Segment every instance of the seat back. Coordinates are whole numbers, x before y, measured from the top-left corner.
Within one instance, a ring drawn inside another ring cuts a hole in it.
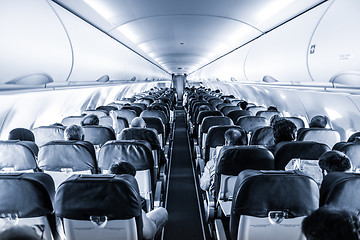
[[[328,145],[331,148],[338,142],[340,141],[340,134],[336,131],[331,129],[321,128],[308,128],[302,130],[296,138],[300,141],[314,141]]]
[[[98,116],[99,118],[105,116],[107,116],[108,115],[106,110],[85,110],[83,113],[83,114],[90,115],[92,114]]]
[[[116,106],[107,105],[105,106],[100,106],[96,108],[96,110],[100,110],[106,112],[108,115],[111,110],[118,110],[118,107]]]
[[[7,224],[12,224],[27,225],[35,228],[41,231],[42,239],[50,240],[54,239],[55,235],[57,236],[55,216],[53,212],[53,201],[55,193],[54,184],[50,176],[44,173],[0,173],[0,216],[1,214],[0,226],[1,230]]]
[[[111,117],[109,116],[99,117],[99,125],[112,129],[113,127],[113,121]],[[123,117],[117,117],[117,119],[118,125],[121,130],[125,128],[128,128],[129,126],[127,119]]]
[[[244,132],[244,131],[240,126],[230,125],[223,125],[221,126],[214,126],[210,128],[207,134],[206,140],[205,143],[205,151],[204,158],[205,162],[206,162],[210,160],[210,156],[213,156],[212,151],[214,151],[216,147],[225,145],[225,140],[224,135],[227,130],[232,129],[236,129],[242,132]],[[247,145],[247,142],[246,133],[244,133],[244,138],[242,139],[243,145]]]
[[[282,142],[276,145],[275,151],[274,156],[275,154],[275,169],[280,170],[284,170],[285,167],[291,159],[296,158],[313,160],[314,159],[318,159],[324,153],[330,150],[330,148],[326,144],[309,141],[295,141],[291,142]]]
[[[249,111],[245,110],[234,110],[230,111],[227,115],[228,117],[232,119],[235,124],[238,119],[239,118],[243,116],[250,116],[253,114]]]
[[[230,125],[234,125],[231,119],[227,117],[223,116],[208,116],[204,118],[200,126],[199,127],[199,139],[200,141],[199,146],[204,149],[204,145],[206,140],[206,136],[208,132],[209,129],[213,126]]]
[[[221,180],[221,175],[225,175],[236,176],[242,171],[246,169],[265,170],[270,170],[274,169],[274,156],[269,150],[264,147],[260,146],[225,146],[220,152],[217,161],[215,171],[215,177],[214,184],[216,197],[220,190],[219,199],[220,199],[224,196],[229,194],[225,192],[222,192],[223,186],[220,186]],[[227,189],[230,191],[233,189]]]
[[[132,120],[136,117],[137,117],[136,112],[134,110],[126,109],[116,110],[117,116],[122,117],[127,119],[128,123],[128,125],[130,125]]]
[[[297,117],[281,117],[287,120],[291,121],[296,125],[297,129],[303,128],[305,127],[305,123],[304,122],[301,118]]]
[[[244,170],[238,175],[234,189],[234,196],[232,202],[230,222],[230,231],[231,239],[247,240],[266,239],[296,240],[305,239],[301,232],[301,223],[303,218],[318,208],[319,196],[318,187],[315,181],[310,177],[299,172],[295,172],[250,170]]]
[[[275,145],[274,135],[273,132],[273,128],[270,126],[266,126],[264,127],[260,127],[255,130],[251,135],[250,141],[250,145],[259,145],[270,146]]]
[[[12,171],[37,171],[38,168],[36,160],[36,154],[32,151],[31,146],[38,148],[34,142],[27,141],[9,140],[7,141],[0,141],[0,170],[5,172]]]
[[[126,105],[121,108],[122,109],[129,109],[135,111],[136,115],[139,116],[140,116],[140,115],[143,110],[140,106],[132,105]]]
[[[67,116],[69,117],[65,117],[61,122],[64,126],[77,125],[81,126],[81,121],[83,120],[84,116]]]
[[[255,116],[258,111],[266,111],[267,109],[266,107],[262,106],[249,106],[248,104],[247,110],[251,112],[253,116],[254,115]]]
[[[238,106],[225,106],[220,109],[220,111],[226,116],[227,116],[229,112],[236,110],[240,110],[240,107]]]
[[[266,118],[257,116],[244,116],[237,119],[236,125],[238,125],[245,129],[247,132],[248,133],[249,133],[260,127],[268,126],[269,124],[268,120]]]
[[[269,111],[265,110],[267,111],[258,111],[256,114],[256,116],[264,117],[269,120],[272,119],[270,118],[276,115],[281,116],[283,115],[278,111]]]
[[[108,141],[117,139],[115,137],[115,136],[114,132],[110,128],[98,125],[85,125],[87,126],[83,126],[84,131],[85,141],[87,141],[91,143],[95,146],[98,146],[99,148]]]
[[[334,146],[334,149],[340,151],[344,153],[348,156],[351,161],[353,170],[357,170],[360,169],[360,144],[357,142],[345,142],[341,144],[339,144],[339,143]],[[339,147],[335,149],[336,146],[340,146]]]
[[[168,123],[168,119],[166,115],[163,111],[159,110],[144,110],[140,115],[140,117],[157,117],[161,119],[164,125],[166,125]]]
[[[40,146],[48,142],[55,140],[64,140],[64,133],[65,127],[59,126],[40,126],[40,127],[32,129],[33,134],[34,132],[35,139],[35,143],[39,146]]]
[[[165,128],[164,124],[163,124],[161,119],[157,117],[143,117],[144,120],[146,124],[147,128],[152,128],[156,130],[158,134],[159,140],[162,146],[166,145],[165,144]]]
[[[360,212],[360,191],[359,187],[360,181],[360,175],[357,173],[332,172],[326,175],[323,180],[320,190],[320,206],[329,205],[333,205],[337,207],[343,208],[345,207],[356,212]]]
[[[137,102],[131,103],[132,106],[137,106],[141,108],[142,110],[142,111],[146,109],[147,105],[143,103]]]
[[[104,240],[125,239],[129,240],[142,239],[142,215],[141,204],[135,179],[132,176],[126,175],[74,175],[60,185],[56,193],[55,202],[55,209],[57,216],[62,219],[63,227],[67,239],[84,239],[95,240],[100,239]]]

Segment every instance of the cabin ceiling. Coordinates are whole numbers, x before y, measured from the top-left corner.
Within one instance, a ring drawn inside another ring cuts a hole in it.
[[[324,1],[320,0],[297,1],[293,0],[229,0],[225,1],[213,0],[183,0],[179,1],[167,0],[144,1],[138,0],[126,1],[122,0],[53,0],[58,4],[105,32],[168,72],[178,74],[191,73],[204,65],[268,31],[282,23]]]

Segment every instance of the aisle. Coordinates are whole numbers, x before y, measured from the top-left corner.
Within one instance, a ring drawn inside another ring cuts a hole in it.
[[[164,240],[174,240],[178,239],[185,240],[199,240],[204,239],[202,225],[200,216],[196,189],[195,188],[190,152],[186,130],[185,116],[185,111],[181,110],[175,110],[175,125],[172,156],[170,171],[170,177],[167,204],[167,208],[169,215],[169,220],[164,231]]]

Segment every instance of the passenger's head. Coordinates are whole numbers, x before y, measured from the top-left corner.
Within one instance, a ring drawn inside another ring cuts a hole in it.
[[[237,105],[241,107],[242,110],[246,110],[246,109],[248,105],[249,104],[245,101],[240,101]]]
[[[278,111],[278,109],[274,106],[269,106],[267,110],[268,111]]]
[[[210,107],[207,105],[203,105],[199,106],[199,112],[202,111],[206,111],[210,110]]]
[[[99,125],[99,120],[98,116],[94,114],[90,114],[90,115],[85,116],[81,122],[81,126],[92,125]]]
[[[63,127],[65,126],[61,123],[54,123],[48,126],[52,126],[59,127]]]
[[[270,119],[270,126],[273,126],[277,120],[281,119],[281,117],[277,114],[273,115]]]
[[[0,232],[0,239],[3,240],[40,240],[41,238],[32,227],[24,225],[14,225],[12,226],[7,228]]]
[[[320,156],[319,161],[319,165],[321,169],[327,173],[334,172],[343,172],[347,171],[351,169],[351,162],[348,156],[341,152],[335,150],[326,152]]]
[[[112,174],[120,175],[123,174],[127,174],[131,175],[135,177],[136,173],[136,169],[135,168],[131,163],[124,161],[119,161],[121,162],[114,163],[110,166],[109,171]]]
[[[314,116],[311,120],[309,125],[310,127],[311,128],[325,128],[327,124],[327,118],[324,116],[316,115],[318,116]]]
[[[359,220],[356,213],[347,210],[339,209],[329,205],[330,206],[325,206],[318,209],[304,219],[302,223],[302,230],[307,240],[338,240],[342,239],[351,240],[359,240],[360,226]]]
[[[237,129],[229,129],[225,132],[224,136],[225,140],[225,145],[228,146],[232,146],[243,145],[247,144],[242,140],[246,138],[245,137],[246,133]]]
[[[33,133],[29,130],[24,128],[16,128],[12,130],[11,130],[8,137],[8,140],[15,140],[26,141],[30,141],[35,142],[35,138]]]
[[[76,140],[80,141],[84,140],[84,131],[82,127],[77,125],[71,125],[66,128],[64,132],[64,139],[67,140]]]
[[[142,117],[135,117],[132,121],[130,125],[130,127],[135,127],[146,128],[146,123]]]
[[[225,104],[231,103],[229,99],[224,99],[223,103],[227,103]]]
[[[296,136],[296,132],[297,130],[296,125],[292,122],[286,119],[283,119],[283,118],[276,121],[275,122],[273,126],[273,131],[274,135],[275,143],[276,144],[283,141],[291,141],[295,140]]]

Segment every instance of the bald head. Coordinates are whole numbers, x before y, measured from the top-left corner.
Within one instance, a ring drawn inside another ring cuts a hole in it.
[[[145,128],[146,126],[146,124],[143,118],[139,117],[135,117],[132,121],[130,125],[132,127],[136,127]]]

